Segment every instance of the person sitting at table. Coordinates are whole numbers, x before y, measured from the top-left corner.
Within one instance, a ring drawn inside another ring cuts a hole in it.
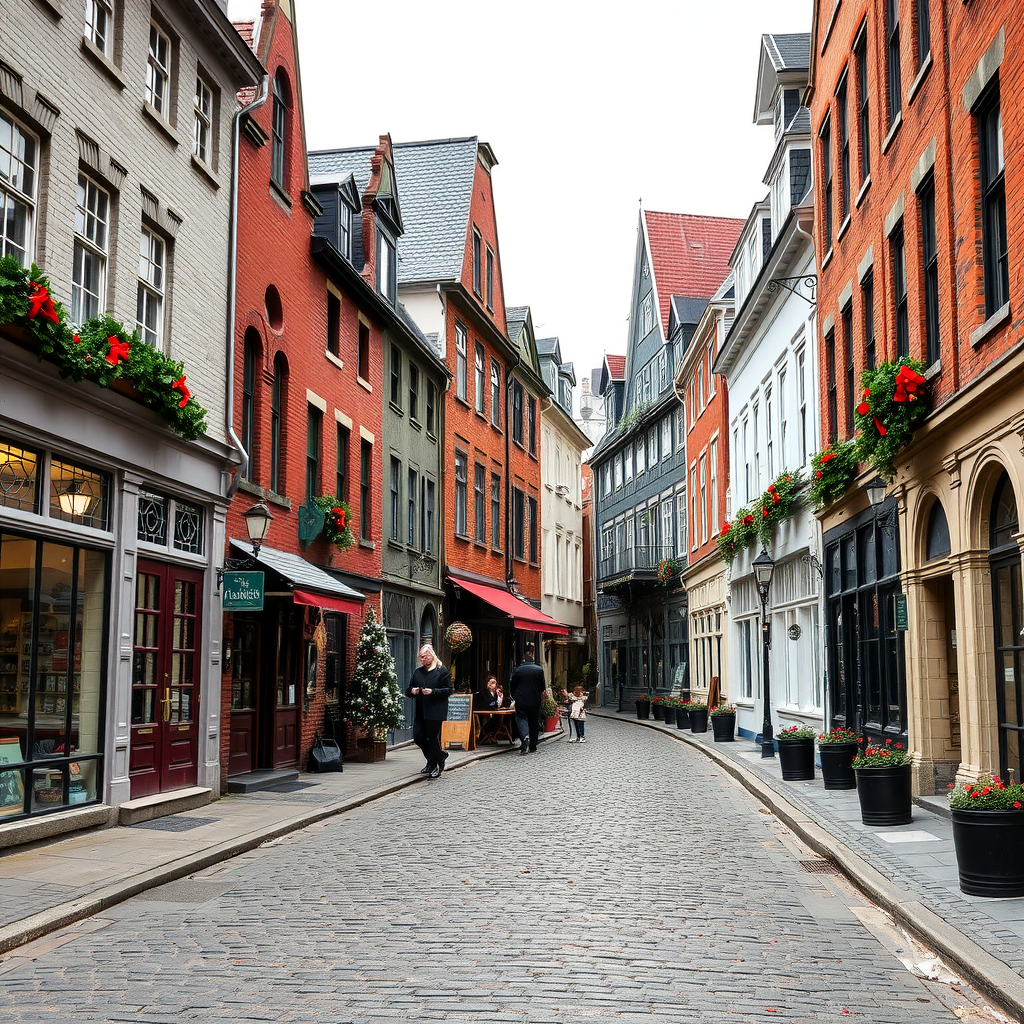
[[[511,698],[504,692],[504,688],[498,682],[496,677],[492,674],[487,677],[484,689],[474,694],[473,701],[473,711],[492,711],[509,710],[511,705]],[[499,728],[497,720],[491,719],[483,721],[479,742],[494,742]],[[516,732],[514,724],[510,724],[510,732]]]

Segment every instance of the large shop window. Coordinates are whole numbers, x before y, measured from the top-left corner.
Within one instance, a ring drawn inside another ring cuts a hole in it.
[[[106,554],[74,546],[0,532],[0,819],[97,801],[102,790],[103,748],[100,711],[104,692],[104,641],[108,586]]]

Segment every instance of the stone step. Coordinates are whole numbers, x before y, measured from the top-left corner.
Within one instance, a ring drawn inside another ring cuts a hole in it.
[[[135,799],[122,803],[119,807],[119,825],[129,826],[164,816],[198,808],[212,801],[213,797],[212,789],[205,787],[190,787]]]
[[[276,770],[259,770],[229,778],[227,784],[228,794],[242,794],[255,792],[277,786],[298,781],[300,776],[298,770],[292,769],[280,769]]]

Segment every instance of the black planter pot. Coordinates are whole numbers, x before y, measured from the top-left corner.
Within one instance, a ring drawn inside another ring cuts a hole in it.
[[[651,702],[646,700],[636,700],[636,710],[637,718],[641,720],[646,720],[650,718]]]
[[[691,733],[705,733],[707,729],[709,712],[707,708],[701,709],[691,709],[689,713]]]
[[[846,790],[855,789],[857,785],[852,763],[858,748],[856,740],[848,743],[826,744],[819,744],[819,750],[822,776],[825,790]]]
[[[734,740],[736,716],[732,715],[720,714],[722,715],[710,715],[710,721],[712,726],[715,742],[731,742]]]
[[[779,758],[783,781],[806,781],[814,779],[814,744],[812,739],[802,739],[788,740],[778,739],[778,746]]]
[[[861,809],[861,819],[863,824],[871,826],[892,826],[912,823],[911,764],[897,766],[856,768],[857,791]]]
[[[676,719],[676,724],[678,729],[690,729],[690,714],[689,710],[682,707],[678,707],[675,709]]]
[[[1024,862],[1019,854],[1024,847],[1024,810],[998,810],[978,811],[953,808],[951,812],[954,844],[957,859],[960,889],[966,894],[988,897],[1024,897]]]
[[[652,706],[654,720],[659,721],[665,721],[665,710],[664,705],[655,702]]]

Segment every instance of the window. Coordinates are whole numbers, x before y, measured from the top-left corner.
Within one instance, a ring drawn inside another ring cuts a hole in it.
[[[436,387],[433,381],[428,381],[427,386],[426,413],[426,429],[429,435],[436,436],[436,426],[435,422],[436,412]]]
[[[327,351],[336,357],[340,357],[341,313],[341,300],[331,292],[327,292]]]
[[[112,56],[113,17],[113,12],[111,0],[86,0],[84,34],[107,58]]]
[[[524,442],[524,433],[523,412],[524,392],[522,384],[517,380],[513,380],[512,387],[512,437],[521,447]]]
[[[999,88],[997,84],[987,91],[976,111],[980,157],[983,264],[986,318],[991,316],[1008,301],[1008,280],[1006,206],[1004,183],[1004,151]]]
[[[525,499],[524,492],[517,488],[513,488],[513,515],[514,557],[525,560],[526,554]]]
[[[490,366],[491,386],[491,421],[494,426],[500,429],[501,423],[502,391],[501,388],[501,373],[500,368],[496,360],[492,357]]]
[[[701,544],[706,543],[708,539],[708,516],[707,493],[708,476],[707,471],[707,457],[702,455],[700,459],[699,477],[700,495],[700,528]]]
[[[828,381],[828,441],[834,444],[838,439],[838,419],[836,373],[835,346],[835,335],[834,330],[829,330],[825,337],[826,361],[826,369]]]
[[[860,33],[854,47],[857,80],[858,126],[860,153],[860,176],[862,185],[866,182],[870,174],[870,118],[867,71],[866,27]]]
[[[467,401],[467,335],[466,328],[457,320],[455,325],[456,347],[456,396],[463,401]]]
[[[485,357],[484,348],[480,343],[476,343],[475,348],[475,411],[482,416],[485,410]]]
[[[614,487],[618,491],[623,485],[623,459],[621,453],[616,455],[613,464]]]
[[[494,260],[494,254],[489,245],[486,251],[486,304],[489,311],[493,311]]]
[[[917,68],[921,69],[926,59],[930,54],[930,7],[929,0],[916,0],[917,44]]]
[[[390,462],[390,537],[394,541],[399,541],[401,536],[400,521],[401,496],[400,491],[401,461],[392,455]]]
[[[894,123],[901,111],[900,33],[898,15],[898,0],[885,0],[885,19],[886,49],[888,120],[890,126]]]
[[[839,169],[840,175],[839,190],[839,203],[840,223],[844,222],[850,214],[850,146],[848,110],[847,78],[845,74],[837,93],[838,124],[839,132]]]
[[[418,404],[419,388],[419,372],[418,368],[414,363],[410,362],[409,367],[409,411],[410,419],[415,422],[419,420],[419,408]]]
[[[163,331],[162,317],[165,281],[165,243],[161,238],[144,226],[140,232],[137,296],[137,325],[142,341],[159,349]]]
[[[435,482],[427,479],[425,491],[424,514],[423,550],[429,552],[433,551],[435,503]]]
[[[661,455],[663,459],[667,459],[671,457],[673,451],[671,437],[671,416],[664,416],[661,421]]]
[[[271,461],[270,488],[272,492],[279,494],[283,493],[284,475],[282,436],[283,418],[287,390],[286,367],[283,355],[275,356],[271,403]]]
[[[169,118],[170,110],[169,82],[170,78],[170,54],[171,48],[169,39],[156,25],[151,23],[149,33],[149,41],[146,82],[146,100],[165,121]]]
[[[337,426],[337,453],[336,476],[336,495],[339,500],[348,502],[349,490],[349,480],[347,471],[348,465],[350,441],[350,429],[339,422]]]
[[[322,413],[320,409],[310,404],[307,408],[307,445],[306,468],[306,498],[310,498],[320,493],[320,464],[322,421]]]
[[[850,438],[854,437],[854,410],[858,400],[854,362],[853,314],[851,302],[842,310],[841,315],[843,330],[844,356],[846,383],[846,436]]]
[[[402,364],[402,354],[400,348],[393,342],[390,347],[390,403],[400,409]]]
[[[715,340],[713,339],[709,342],[707,354],[708,380],[708,390],[709,396],[715,395],[715,384],[713,368],[715,353],[714,355]]]
[[[711,528],[711,536],[716,536],[718,532],[719,512],[718,514],[717,464],[718,460],[717,451],[718,444],[717,440],[711,440],[709,448],[709,486],[710,502],[709,513]]]
[[[474,467],[474,500],[475,528],[474,539],[481,543],[486,543],[485,508],[485,467],[477,462]]]
[[[13,256],[22,267],[31,264],[31,247],[34,225],[37,147],[37,140],[18,124],[0,111],[0,165],[3,169],[0,179],[0,256]]]
[[[641,319],[641,338],[645,337],[653,328],[653,298],[650,292],[644,298],[642,302]]]
[[[527,507],[529,524],[528,528],[529,538],[529,560],[531,564],[537,564],[538,560],[538,532],[539,520],[537,499],[530,495],[527,499]]]
[[[748,433],[748,421],[745,417],[742,423],[742,456],[744,467],[744,502],[749,501],[752,495],[751,465],[749,457],[750,453]]]
[[[862,297],[865,367],[869,369],[875,368],[876,358],[876,345],[874,319],[873,280],[873,273],[868,272],[861,285]]]
[[[358,361],[357,373],[359,377],[368,382],[370,372],[369,368],[370,358],[370,330],[368,325],[360,321],[358,327],[358,342],[357,363]]]
[[[644,438],[641,437],[636,443],[636,474],[638,476],[646,471],[646,444]]]
[[[830,120],[826,119],[819,134],[822,165],[822,203],[824,208],[823,229],[823,248],[826,252],[832,249],[833,235],[833,176],[831,142],[831,129]]]
[[[372,504],[371,490],[372,482],[372,456],[373,446],[367,439],[361,439],[360,464],[360,538],[369,542],[372,538],[370,515]]]
[[[799,447],[800,465],[807,465],[807,400],[806,377],[806,350],[802,348],[797,352],[796,365],[798,397],[798,405],[800,429]]]
[[[926,365],[933,365],[940,357],[939,322],[939,294],[934,175],[929,175],[920,188],[918,194],[921,235],[921,250],[923,265],[925,309],[924,324]]]
[[[419,487],[418,474],[414,469],[408,469],[408,488],[407,492],[408,514],[408,533],[407,542],[410,547],[416,547],[417,497]]]
[[[896,356],[901,357],[909,355],[909,327],[907,285],[904,232],[902,222],[893,233],[890,240],[890,251],[892,264],[893,286],[893,296],[895,311]]]
[[[467,457],[465,453],[455,451],[455,508],[454,531],[456,535],[463,537],[467,536]]]
[[[75,217],[74,258],[72,292],[72,322],[79,325],[102,312],[105,303],[106,271],[109,211],[109,194],[87,177],[79,174],[77,188],[77,203]]]
[[[397,271],[395,251],[395,244],[388,236],[378,229],[377,234],[377,291],[394,304],[397,294]]]
[[[691,540],[691,550],[696,550],[699,533],[698,507],[697,503],[698,499],[696,471],[696,465],[691,467],[690,478],[691,510],[690,534]]]
[[[634,447],[631,445],[624,450],[624,482],[628,483],[633,479],[634,471]],[[556,463],[556,468],[559,474],[561,470],[561,458],[559,457]],[[561,484],[561,478],[556,481]]]
[[[481,258],[482,242],[480,234],[474,226],[473,233],[473,250],[472,254],[473,260],[473,291],[479,298],[481,295],[481,283],[482,279],[481,268]]]
[[[663,557],[669,557],[675,551],[673,523],[673,503],[671,499],[661,503],[661,535],[660,539]]]
[[[252,482],[254,478],[255,400],[256,374],[259,351],[258,335],[251,327],[246,333],[243,354],[242,385],[242,426],[241,439],[243,447],[248,456],[248,460],[242,470],[243,479]]]
[[[703,412],[706,406],[704,380],[704,367],[703,362],[700,362],[697,367],[696,385],[697,391],[697,395],[700,411]]]
[[[656,429],[652,428],[648,434],[648,450],[647,454],[649,467],[653,468],[658,461],[659,456],[658,447],[658,437]]]
[[[494,549],[500,550],[501,546],[500,530],[501,524],[500,508],[501,488],[501,478],[499,474],[491,473],[491,544]]]
[[[682,450],[685,445],[685,421],[686,409],[684,403],[680,403],[676,411],[676,422],[675,426],[676,440],[676,446],[677,450]]]
[[[351,259],[351,222],[352,212],[350,206],[339,196],[337,203],[338,231],[338,250],[342,257],[347,260]]]
[[[201,76],[197,75],[194,102],[194,155],[205,164],[212,165],[213,92]]]
[[[273,88],[271,138],[272,145],[271,154],[271,181],[283,189],[285,177],[285,152],[288,127],[289,90],[284,72],[280,70],[274,75]]]
[[[537,404],[535,399],[532,395],[527,397],[526,402],[527,406],[528,432],[529,452],[533,455],[537,455]]]
[[[676,493],[676,519],[678,534],[677,542],[675,550],[676,553],[685,553],[687,550],[687,535],[686,495],[685,490],[681,490]]]

